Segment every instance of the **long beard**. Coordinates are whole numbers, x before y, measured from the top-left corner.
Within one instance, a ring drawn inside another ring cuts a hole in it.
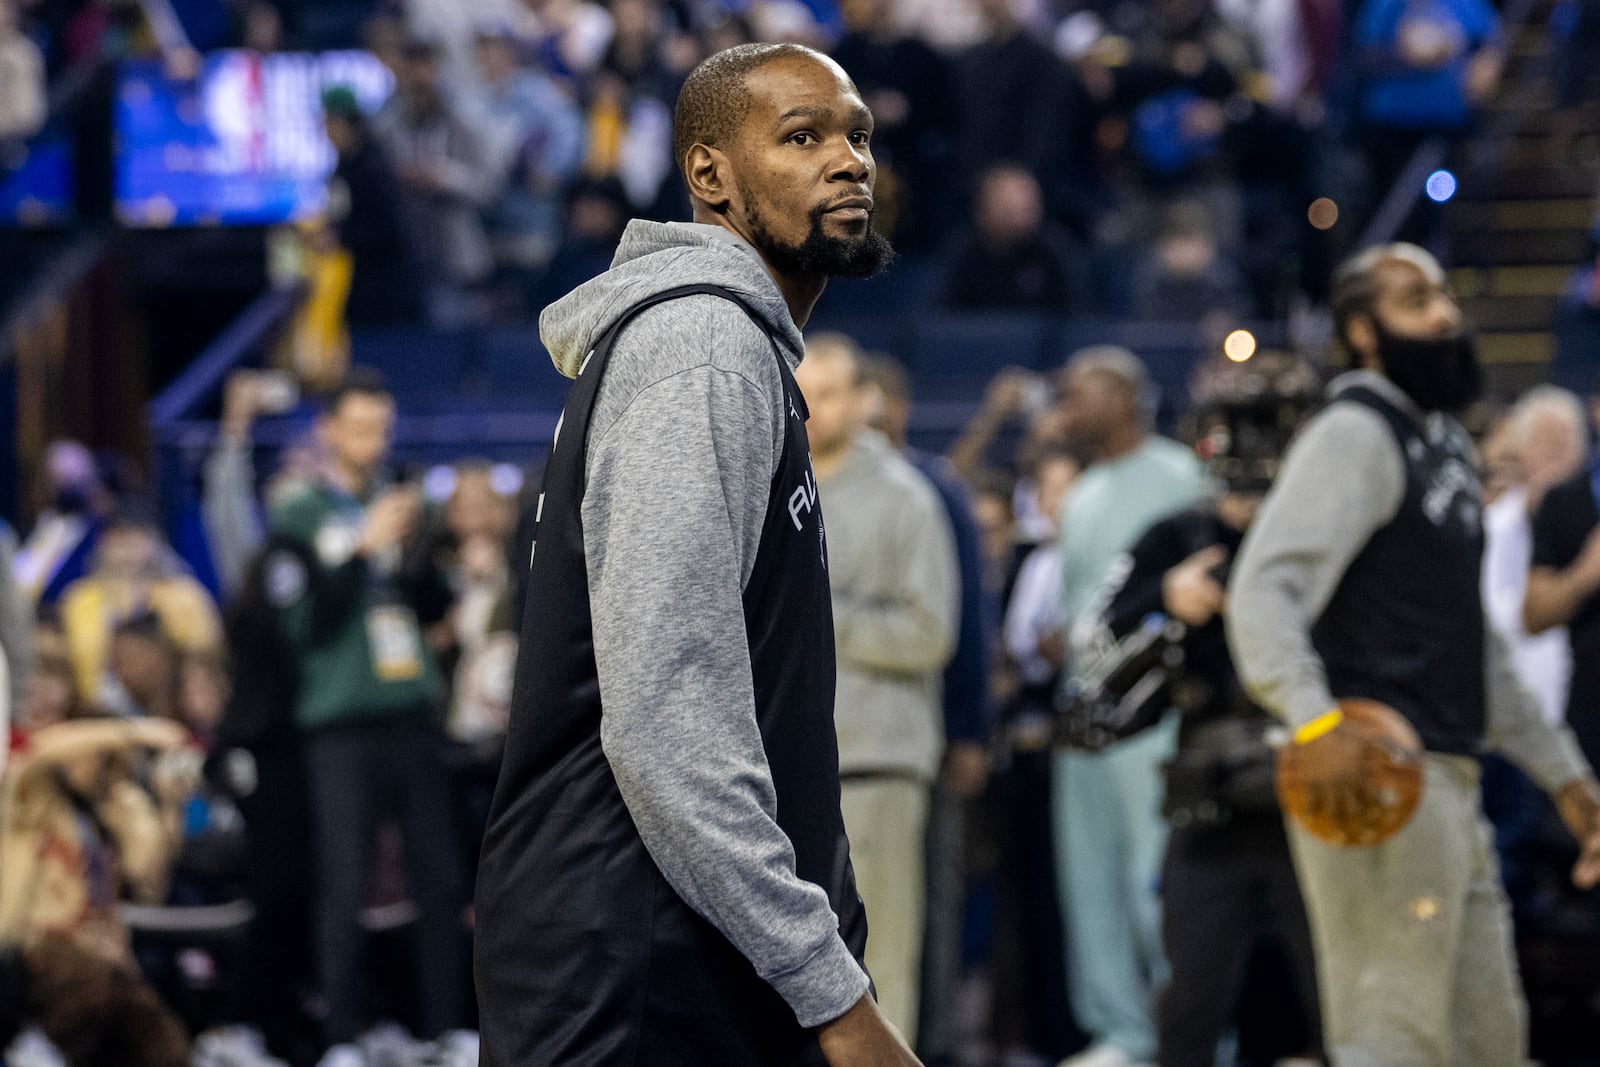
[[[1392,334],[1375,322],[1379,341],[1379,355],[1386,376],[1412,399],[1421,410],[1458,414],[1479,398],[1482,388],[1482,375],[1473,335],[1466,331],[1443,339],[1419,339]]]
[[[809,231],[804,241],[797,245],[783,243],[773,236],[755,205],[756,201],[746,190],[743,197],[749,206],[748,221],[757,246],[775,268],[786,274],[818,275],[829,278],[864,279],[881,273],[896,259],[896,253],[888,240],[872,228],[870,212],[866,232],[859,238],[841,238],[827,235],[822,227],[827,205],[818,205],[809,212]]]

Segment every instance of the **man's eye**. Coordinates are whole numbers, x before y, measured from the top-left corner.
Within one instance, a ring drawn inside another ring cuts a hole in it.
[[[870,141],[870,135],[869,131],[859,130],[851,133],[851,142],[859,146],[866,146]]]
[[[789,141],[803,146],[815,142],[816,138],[811,133],[802,131],[791,136]]]

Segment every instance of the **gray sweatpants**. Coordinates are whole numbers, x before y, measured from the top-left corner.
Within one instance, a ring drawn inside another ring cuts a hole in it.
[[[1388,842],[1369,848],[1338,848],[1312,838],[1290,821],[1291,843],[1316,949],[1326,1047],[1334,1067],[1521,1067],[1526,1061],[1526,1013],[1513,952],[1510,917],[1492,848],[1491,831],[1480,810],[1477,760],[1431,754],[1426,758],[1423,796],[1412,821]]]

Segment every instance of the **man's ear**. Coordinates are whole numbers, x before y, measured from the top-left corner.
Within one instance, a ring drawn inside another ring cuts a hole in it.
[[[722,151],[696,142],[686,153],[685,172],[691,199],[704,205],[717,214],[725,214],[735,194],[730,162]]]
[[[1346,338],[1358,367],[1370,369],[1381,369],[1378,357],[1378,337],[1376,327],[1370,314],[1361,313],[1351,316],[1345,328]]]

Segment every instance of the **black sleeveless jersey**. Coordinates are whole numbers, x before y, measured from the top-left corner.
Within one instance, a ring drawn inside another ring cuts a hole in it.
[[[488,823],[478,879],[475,966],[485,1067],[825,1065],[814,1032],[800,1028],[793,1011],[723,935],[679,898],[652,861],[631,819],[601,747],[601,699],[594,654],[581,516],[589,420],[612,346],[625,323],[654,303],[694,293],[739,300],[721,287],[697,285],[672,289],[633,309],[598,342],[572,387],[545,476],[505,753]],[[834,720],[835,654],[822,522],[805,432],[806,408],[792,374],[774,344],[785,395],[786,436],[781,464],[772,483],[759,548],[743,598],[757,718],[776,793],[777,821],[794,845],[797,875],[824,889],[857,960],[865,953],[865,915],[856,890],[842,821]]]
[[[1429,751],[1451,754],[1477,754],[1483,737],[1485,720],[1485,626],[1480,587],[1483,546],[1481,490],[1469,439],[1459,424],[1445,416],[1433,416],[1426,425],[1373,390],[1358,386],[1340,393],[1335,403],[1361,404],[1375,411],[1387,422],[1400,448],[1405,468],[1404,498],[1393,520],[1375,534],[1351,564],[1312,634],[1334,697],[1365,697],[1389,704],[1408,719]]]

